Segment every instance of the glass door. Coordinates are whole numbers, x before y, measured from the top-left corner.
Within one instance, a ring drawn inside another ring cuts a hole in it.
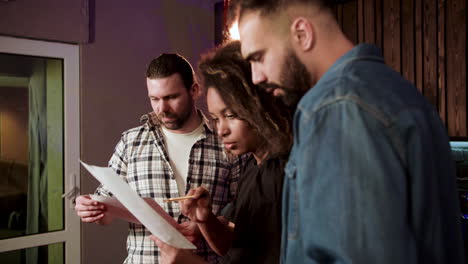
[[[0,263],[19,264],[43,264],[80,263],[80,222],[74,211],[73,199],[78,192],[79,184],[79,50],[77,45],[48,42],[0,36]]]

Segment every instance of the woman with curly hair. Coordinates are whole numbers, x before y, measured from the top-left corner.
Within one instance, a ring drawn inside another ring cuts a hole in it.
[[[211,98],[208,95],[216,93],[221,97],[223,101],[233,112],[237,114],[237,117],[250,125],[254,132],[260,133],[263,140],[263,144],[260,149],[268,150],[271,154],[288,152],[292,141],[292,134],[290,128],[291,113],[285,112],[286,106],[278,99],[252,83],[250,64],[243,59],[240,50],[240,42],[236,41],[227,44],[214,53],[210,53],[204,57],[198,67],[202,80],[203,85],[207,88],[207,101]]]
[[[197,198],[181,202],[181,212],[196,223],[203,236],[214,251],[223,257],[221,263],[279,263],[279,258],[281,239],[281,198],[284,168],[292,141],[290,129],[290,113],[285,113],[280,101],[273,98],[267,92],[252,84],[250,64],[241,58],[240,43],[236,41],[228,44],[204,56],[198,67],[203,85],[206,89],[208,108],[218,135],[223,141],[226,150],[233,155],[252,154],[244,167],[239,184],[237,198],[225,212],[222,217],[217,217],[211,213],[211,204],[207,190],[202,187],[188,191],[187,195],[193,195]],[[206,263],[202,259],[188,251],[176,249],[154,238],[161,251],[161,263]]]

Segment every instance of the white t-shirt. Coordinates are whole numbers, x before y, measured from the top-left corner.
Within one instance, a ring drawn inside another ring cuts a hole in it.
[[[190,151],[195,142],[197,142],[202,135],[204,129],[202,121],[200,126],[188,133],[183,134],[175,133],[161,126],[162,134],[163,134],[171,166],[174,173],[175,178],[178,188],[180,197],[181,196],[185,195],[185,192],[189,162]]]

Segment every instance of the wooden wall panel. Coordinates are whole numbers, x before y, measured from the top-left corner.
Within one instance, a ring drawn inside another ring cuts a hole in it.
[[[416,39],[415,48],[415,63],[416,77],[415,84],[419,91],[423,93],[423,30],[422,7],[422,0],[415,0],[415,10],[414,14],[415,32],[415,41]]]
[[[343,19],[343,25],[342,23],[343,30],[350,40],[354,43],[358,43],[358,34],[357,29],[358,31],[357,10],[357,0],[355,1],[348,2],[344,4],[343,5],[343,11],[342,15]]]
[[[364,33],[364,41],[365,43],[369,43],[376,44],[376,14],[375,16],[376,9],[375,4],[375,0],[363,0],[363,10],[364,19],[363,17],[364,25],[364,29],[363,27]]]
[[[424,61],[423,59],[423,74],[424,78],[423,85],[423,93],[428,100],[435,106],[438,107],[437,92],[438,89],[437,84],[437,65],[438,55],[437,42],[438,44],[437,35],[437,15],[436,11],[437,7],[437,0],[424,0],[423,3],[423,52]]]
[[[466,34],[466,0],[450,0],[448,4],[446,1],[446,37],[447,75],[447,120],[449,135],[454,136],[467,136],[466,95]]]
[[[383,49],[383,1],[389,1],[387,0],[375,0],[375,30],[376,40],[375,44],[380,48]]]
[[[437,27],[438,33],[437,37],[438,53],[438,90],[438,106],[439,114],[443,122],[446,124],[447,118],[447,106],[446,102],[447,98],[446,93],[446,69],[445,40],[446,42],[445,33],[445,28],[446,24],[445,21],[445,0],[438,0],[438,20]]]
[[[364,40],[364,13],[363,4],[364,0],[357,0],[357,25],[358,43],[362,43]]]
[[[401,12],[401,54],[402,58],[401,69],[402,74],[405,78],[415,84],[415,48],[414,9],[414,0],[406,0],[402,1]]]
[[[441,118],[446,125],[450,136],[455,137],[468,137],[466,65],[466,4],[466,0],[351,0],[343,4],[338,5],[335,11],[339,22],[345,34],[355,43],[365,42],[374,44],[381,48],[387,64],[403,75],[407,79],[414,84],[417,88],[438,110]]]
[[[400,48],[401,43],[400,32],[400,5],[399,1],[387,1],[383,1],[383,52],[386,63],[397,71],[401,70],[401,52]]]

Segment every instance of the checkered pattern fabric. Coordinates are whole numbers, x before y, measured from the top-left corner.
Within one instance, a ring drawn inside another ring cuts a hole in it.
[[[155,114],[151,113],[142,117],[142,125],[124,132],[121,139],[117,145],[109,164],[141,197],[153,197],[165,211],[180,223],[189,220],[181,214],[178,203],[164,203],[163,200],[180,196],[165,146],[159,123]],[[203,115],[205,131],[192,148],[190,152],[186,191],[203,185],[210,192],[213,206],[213,214],[219,215],[224,206],[235,198],[237,190],[237,183],[243,159],[235,158],[228,158],[223,151],[222,143],[211,128]],[[128,255],[124,263],[139,264],[151,264],[158,263],[159,250],[149,236],[149,231],[142,225],[130,223],[127,244]],[[205,241],[201,241],[197,246],[197,254],[211,263],[218,263],[218,257],[208,246]],[[98,186],[96,194],[109,196],[113,195],[103,186]]]

